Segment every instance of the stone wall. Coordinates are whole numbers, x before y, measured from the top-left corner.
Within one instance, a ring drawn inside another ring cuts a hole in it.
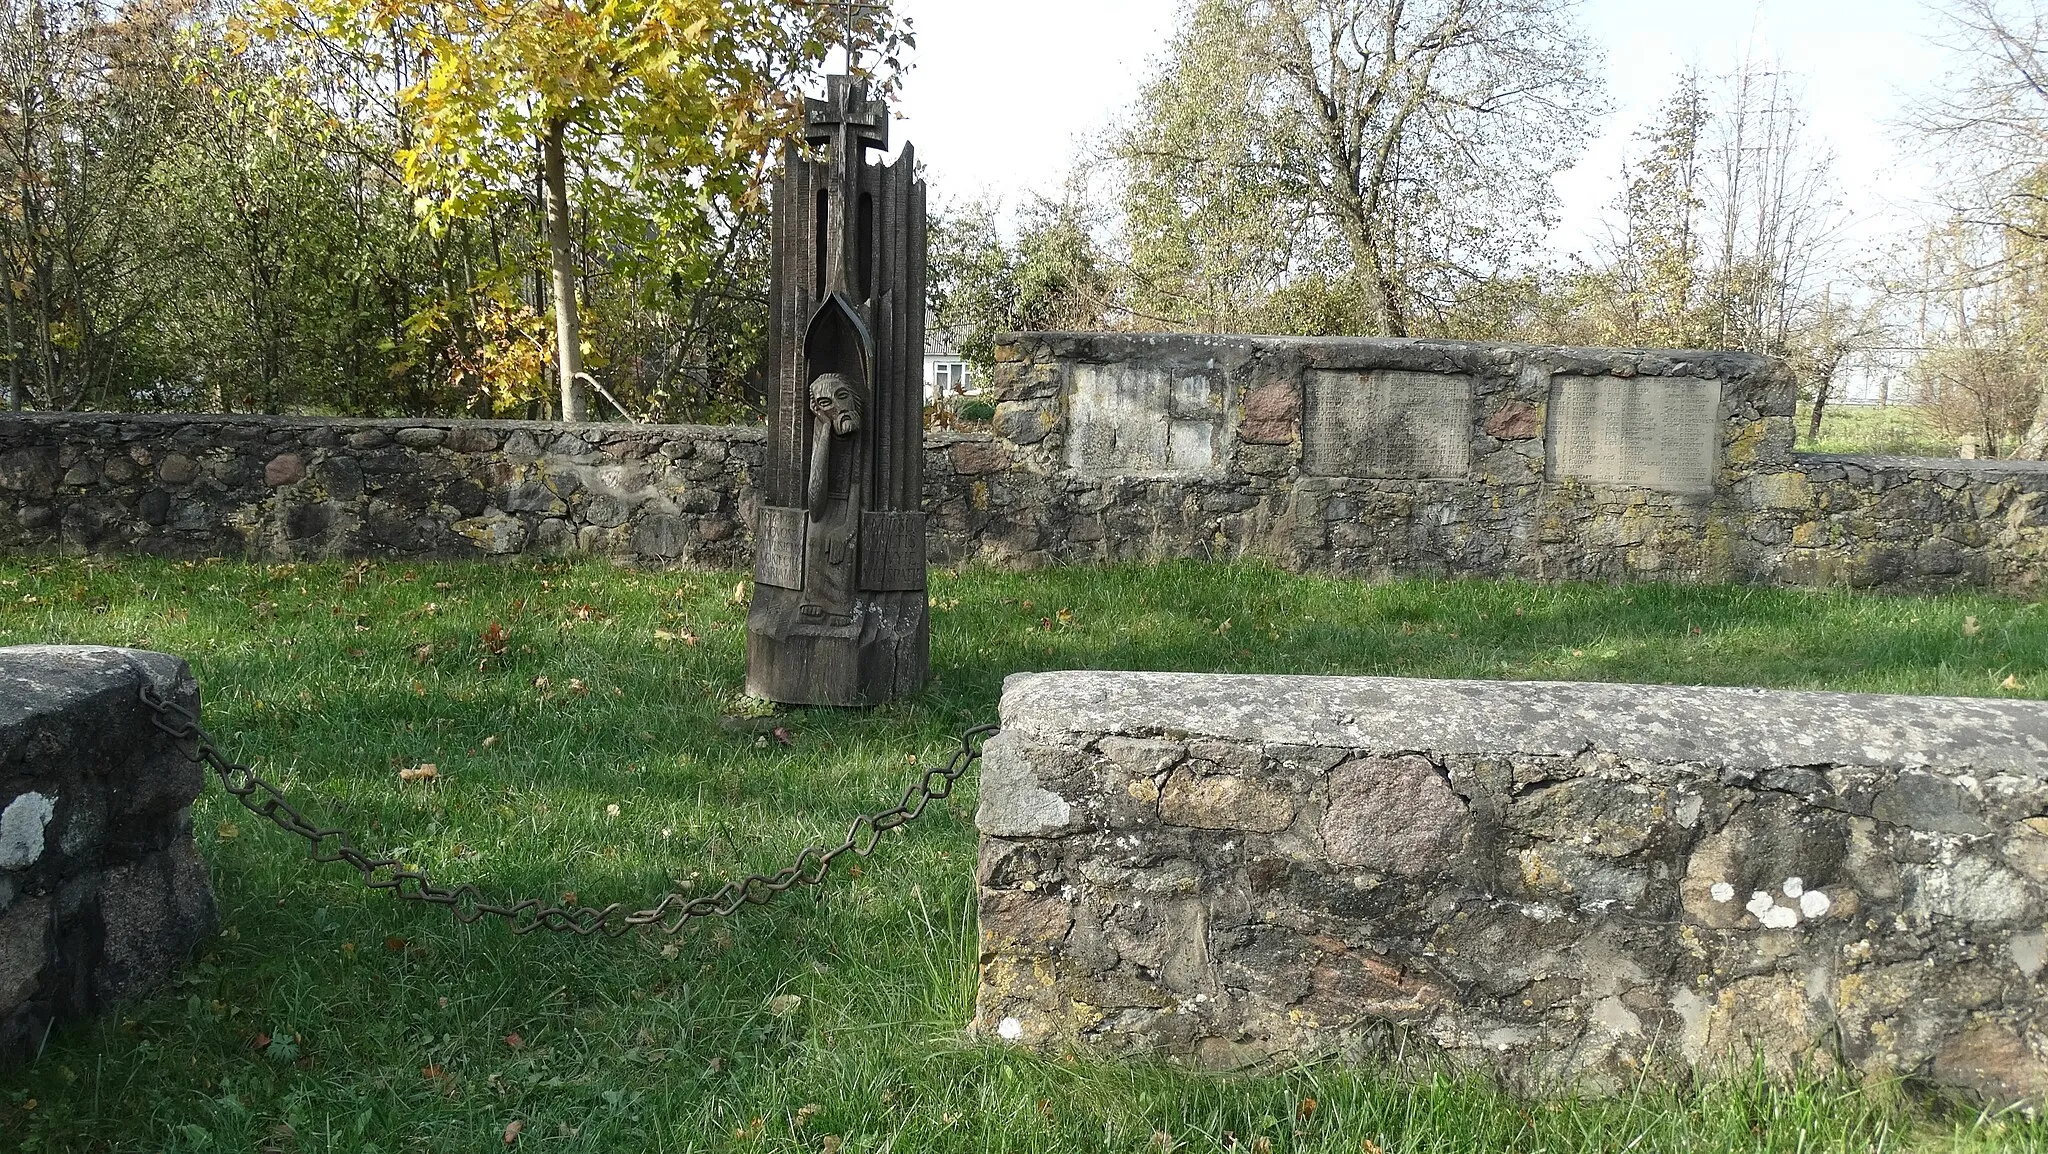
[[[1695,688],[1061,672],[1011,677],[981,777],[979,891],[982,968],[976,1032],[1036,1048],[1158,1053],[1211,1068],[1372,1052],[1399,1040],[1500,1072],[1524,1088],[1620,1088],[1645,1071],[1680,1076],[1761,1052],[1779,1070],[1803,1063],[1930,1082],[1998,1102],[2048,1102],[2048,708],[2033,703]]]
[[[0,649],[0,1065],[36,1055],[54,1022],[98,1011],[155,987],[216,924],[209,876],[190,835],[190,806],[203,784],[201,772],[153,725],[137,696],[146,678],[171,700],[196,710],[197,688],[184,662],[164,655],[102,648],[18,647]]]
[[[765,435],[759,429],[442,421],[386,421],[217,416],[34,416],[0,419],[0,488],[12,498],[0,512],[0,541],[13,550],[300,559],[378,557],[451,559],[531,553],[593,553],[649,564],[678,563],[737,568],[749,557],[742,523],[749,471],[759,460]]]
[[[1068,562],[1189,556],[1269,558],[1289,569],[1353,575],[1510,575],[1536,579],[1662,579],[1912,588],[1962,586],[2031,593],[2048,570],[2048,465],[1820,456],[1793,453],[1794,384],[1780,363],[1743,354],[1583,349],[1453,342],[1028,333],[998,348],[996,432],[1010,459],[989,485],[991,514],[979,523],[978,555]]]
[[[1739,354],[1572,349],[1448,342],[1030,333],[999,347],[992,431],[928,435],[925,494],[934,563],[1011,567],[1171,558],[1263,558],[1292,570],[1363,576],[1516,576],[1534,579],[1655,579],[1894,588],[1976,587],[2032,595],[2048,570],[2048,466],[2033,463],[1828,457],[1792,453],[1793,386],[1778,363]],[[757,428],[200,416],[0,416],[0,551],[124,552],[265,558],[457,558],[529,554],[594,555],[640,565],[748,566],[764,432]]]

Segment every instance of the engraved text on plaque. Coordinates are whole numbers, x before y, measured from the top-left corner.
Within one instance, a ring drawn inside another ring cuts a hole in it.
[[[1095,476],[1166,476],[1196,474],[1215,470],[1220,465],[1219,448],[1224,444],[1222,399],[1219,385],[1209,375],[1125,364],[1075,365],[1069,395],[1068,464],[1080,474]]]
[[[1714,491],[1723,430],[1720,411],[1721,384],[1717,380],[1673,377],[1625,378],[1560,376],[1553,379],[1548,413],[1547,440],[1550,476],[1636,487],[1676,494],[1705,495]]]
[[[756,581],[760,584],[783,589],[802,589],[804,582],[804,554],[806,538],[806,514],[804,509],[770,506],[760,508],[756,548]]]
[[[1468,475],[1471,458],[1473,384],[1465,375],[1399,371],[1347,372],[1308,372],[1303,430],[1304,470],[1311,475],[1370,478],[1456,478]]]
[[[869,512],[863,515],[860,561],[863,588],[884,591],[924,590],[926,579],[926,516],[923,512],[903,513]]]

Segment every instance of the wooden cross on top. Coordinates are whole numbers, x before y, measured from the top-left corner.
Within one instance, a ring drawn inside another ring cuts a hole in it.
[[[885,150],[889,148],[889,111],[884,101],[868,98],[865,85],[848,74],[828,77],[826,99],[805,99],[805,137],[810,144],[830,147],[834,159],[844,158],[850,167],[864,163],[865,148]]]

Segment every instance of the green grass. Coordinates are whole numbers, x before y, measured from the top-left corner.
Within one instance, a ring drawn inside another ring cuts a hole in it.
[[[1722,588],[1535,586],[1512,583],[1358,583],[1204,564],[937,577],[933,688],[917,701],[871,712],[789,711],[790,747],[718,720],[741,706],[744,616],[732,574],[633,574],[596,566],[255,566],[138,561],[0,563],[0,642],[115,643],[185,654],[204,681],[208,722],[234,754],[257,761],[309,809],[359,830],[364,844],[500,892],[629,901],[775,864],[895,795],[968,724],[992,719],[1004,673],[1070,667],[1699,682],[1973,695],[2048,696],[2048,610],[1990,597],[1900,598]],[[562,1151],[828,1151],[1008,1151],[1681,1151],[2048,1150],[2048,1131],[2015,1118],[1939,1112],[1891,1088],[1746,1077],[1607,1100],[1528,1104],[1470,1077],[1319,1065],[1257,1077],[1204,1077],[1153,1064],[1041,1058],[971,1044],[963,1037],[976,984],[970,789],[831,887],[679,936],[597,941],[520,937],[364,893],[210,791],[195,813],[226,927],[172,988],[111,1018],[58,1030],[38,1064],[0,1074],[0,1151],[486,1151],[518,1120],[518,1147]],[[510,633],[503,658],[491,659],[479,636],[495,622]],[[401,785],[399,769],[435,763],[436,783]]]
[[[1936,429],[1928,409],[1912,405],[1870,406],[1832,405],[1824,413],[1819,438],[1810,442],[1805,438],[1810,415],[1803,402],[1796,418],[1800,451],[1831,453],[1929,457],[1956,457],[1957,442]]]

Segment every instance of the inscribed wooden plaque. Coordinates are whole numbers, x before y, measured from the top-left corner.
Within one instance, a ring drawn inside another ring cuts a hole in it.
[[[1718,380],[1674,377],[1625,378],[1558,376],[1552,380],[1546,436],[1551,478],[1568,478],[1687,495],[1705,495],[1714,492],[1723,432],[1720,410],[1721,384]]]
[[[1310,475],[1369,478],[1460,478],[1470,473],[1474,389],[1470,376],[1402,371],[1342,372],[1313,371],[1308,374],[1303,424],[1304,470]]]
[[[863,514],[860,561],[860,588],[877,592],[922,590],[926,588],[926,516],[923,512],[899,513],[870,511]]]
[[[803,588],[807,515],[803,508],[764,506],[760,510],[756,546],[755,580],[759,584],[798,591]]]

